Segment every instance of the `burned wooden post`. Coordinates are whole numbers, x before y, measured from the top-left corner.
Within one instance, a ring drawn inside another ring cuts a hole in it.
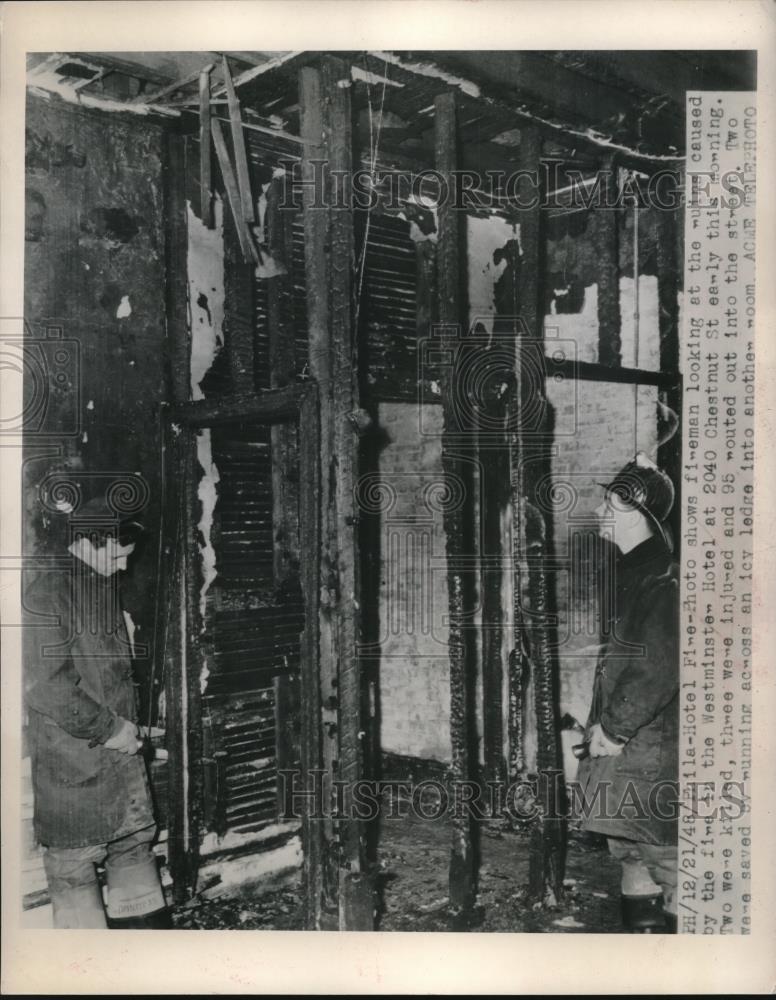
[[[598,259],[598,274],[597,309],[599,330],[598,337],[598,362],[604,365],[619,367],[622,363],[620,291],[619,286],[619,234],[618,223],[620,212],[615,206],[618,196],[618,172],[615,157],[607,157],[602,164],[601,206],[596,213],[596,247]]]
[[[300,757],[302,780],[310,782],[313,772],[321,770],[322,733],[319,599],[320,593],[320,555],[321,535],[320,512],[320,438],[318,393],[315,385],[310,383],[299,411],[300,444],[299,465],[300,472],[299,523],[300,546],[304,556],[300,563],[300,580],[306,611],[300,653],[302,669],[301,688],[301,728]],[[302,832],[306,927],[313,929],[321,925],[321,912],[325,843],[314,800],[304,798],[302,809]]]
[[[164,520],[164,549],[171,553],[173,581],[168,598],[171,604],[170,631],[165,668],[166,725],[169,756],[168,795],[170,863],[176,901],[182,902],[195,887],[199,860],[199,843],[203,781],[201,699],[200,684],[201,657],[200,636],[191,626],[199,619],[198,597],[201,571],[195,512],[198,503],[196,469],[196,440],[193,431],[172,421],[163,428],[166,460],[165,476],[170,488]],[[167,272],[170,277],[167,304],[171,394],[174,407],[188,404],[191,394],[191,331],[189,325],[187,276],[186,139],[169,137],[165,199],[168,225]]]
[[[296,366],[293,318],[293,279],[291,274],[292,216],[290,211],[281,209],[284,199],[285,178],[275,178],[269,188],[267,199],[266,224],[270,254],[279,266],[277,275],[268,279],[268,324],[270,387],[277,388],[294,384]],[[273,507],[273,575],[276,591],[282,593],[298,578],[299,558],[298,499],[298,446],[295,426],[287,424],[273,424],[271,430],[272,489]]]
[[[200,212],[203,223],[206,227],[212,229],[214,225],[212,207],[211,143],[210,75],[213,67],[210,63],[201,70],[199,78],[199,116],[200,120],[199,133],[200,165]]]
[[[511,681],[517,684],[516,701],[523,701],[528,672],[533,690],[537,740],[537,816],[531,832],[529,891],[540,902],[552,894],[556,899],[562,894],[564,833],[561,809],[559,734],[556,723],[557,699],[549,625],[548,587],[546,578],[547,526],[538,495],[538,484],[546,470],[546,453],[550,436],[544,381],[543,317],[540,306],[541,218],[538,204],[520,212],[520,237],[521,257],[516,278],[519,315],[516,319],[516,390],[511,424],[511,485],[513,509],[515,630],[515,647],[512,654]],[[521,168],[540,178],[541,138],[535,129],[524,129],[521,138]]]
[[[349,177],[353,168],[350,95],[348,63],[327,56],[319,69],[303,68],[300,78],[302,137],[305,141],[301,178],[305,181],[304,207],[308,308],[310,369],[320,388],[321,578],[322,605],[320,619],[321,674],[322,766],[325,770],[322,860],[320,902],[316,902],[316,927],[344,929],[373,929],[373,890],[367,870],[365,843],[360,823],[348,815],[353,785],[362,775],[362,695],[358,646],[360,630],[357,523],[354,490],[358,469],[359,426],[358,361],[354,322],[354,247],[352,207],[339,191],[343,176]],[[335,778],[344,792],[342,818],[333,818]],[[322,160],[327,166],[322,203],[314,181]]]
[[[481,531],[483,564],[481,568],[483,728],[485,780],[503,781],[522,770],[522,761],[517,766],[509,766],[504,751],[504,679],[514,673],[514,657],[505,665],[504,644],[507,630],[504,577],[510,565],[506,549],[510,527],[506,516],[511,507],[509,442],[508,438],[509,390],[514,391],[514,365],[505,359],[507,345],[513,350],[513,339],[516,335],[517,285],[519,270],[519,244],[516,232],[500,253],[508,264],[494,286],[495,315],[493,325],[494,363],[487,376],[488,390],[479,419],[478,449],[481,483]],[[516,748],[521,745],[520,719],[523,712],[519,672],[508,684],[509,697],[507,723],[509,746]]]
[[[440,352],[445,358],[440,381],[443,412],[442,455],[443,474],[453,493],[466,481],[460,446],[456,447],[454,440],[462,432],[456,412],[455,358],[461,348],[462,323],[459,215],[452,196],[457,158],[456,110],[454,94],[446,93],[435,97],[434,141],[436,170],[447,179],[448,197],[439,204],[437,259],[438,314],[442,330]],[[450,770],[452,793],[470,778],[469,742],[470,713],[468,644],[465,629],[467,583],[463,567],[465,529],[463,504],[451,503],[444,508],[444,524],[446,542],[449,620],[450,720],[452,758]],[[466,810],[454,810],[449,881],[449,899],[454,918],[465,915],[475,905],[476,885],[471,819]]]

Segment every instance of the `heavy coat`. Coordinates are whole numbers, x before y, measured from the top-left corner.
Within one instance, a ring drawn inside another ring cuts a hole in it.
[[[28,738],[32,769],[35,833],[41,843],[50,847],[76,847],[101,845],[154,823],[144,759],[139,755],[130,756],[102,746],[114,730],[117,716],[137,722],[129,642],[119,603],[117,577],[103,577],[74,556],[68,567],[40,572],[25,591],[26,632],[25,639],[24,690],[28,716]]]
[[[588,728],[599,722],[606,736],[625,741],[623,750],[616,756],[583,759],[577,777],[590,814],[583,818],[583,829],[652,844],[668,844],[676,842],[677,828],[679,642],[678,568],[663,540],[655,535],[615,561],[614,573],[614,603],[608,638],[602,648],[597,667]]]

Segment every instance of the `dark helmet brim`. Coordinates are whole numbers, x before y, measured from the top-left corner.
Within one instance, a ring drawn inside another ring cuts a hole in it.
[[[618,490],[618,483],[614,482],[610,483],[605,483],[597,482],[598,485],[608,492],[612,492],[619,496],[623,501],[627,505],[643,514],[657,530],[665,545],[670,549],[672,548],[672,543],[668,535],[662,522],[647,508],[642,504],[628,496],[624,496]]]

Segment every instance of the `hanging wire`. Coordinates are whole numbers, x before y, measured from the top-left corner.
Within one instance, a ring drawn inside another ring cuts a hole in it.
[[[639,305],[639,212],[638,197],[634,195],[633,258],[633,309],[634,331],[634,368],[639,369],[640,326]],[[634,382],[634,451],[638,452],[639,425],[638,420],[638,404],[639,384]],[[631,172],[631,179],[635,181],[635,174]]]
[[[355,312],[355,331],[359,330],[359,319],[368,243],[372,206],[372,196],[375,186],[375,176],[380,138],[382,127],[388,68],[388,60],[384,61],[382,89],[376,133],[373,122],[373,111],[370,87],[368,79],[369,73],[365,57],[363,57],[369,121],[370,145],[370,199],[367,210],[362,247],[358,269],[359,274]]]

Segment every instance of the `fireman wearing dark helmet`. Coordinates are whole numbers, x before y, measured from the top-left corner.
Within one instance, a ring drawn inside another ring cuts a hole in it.
[[[25,590],[26,634],[24,685],[34,798],[34,823],[37,840],[44,846],[44,862],[56,928],[162,928],[172,926],[151,847],[156,831],[147,776],[138,733],[129,639],[120,605],[116,574],[124,570],[144,529],[137,521],[122,521],[108,503],[98,497],[79,508],[70,521],[69,560],[40,572]],[[96,872],[95,864],[105,864],[107,887],[107,918]]]
[[[607,836],[610,853],[622,863],[622,914],[626,930],[643,933],[676,933],[677,840],[678,834],[678,572],[665,522],[673,506],[674,488],[669,477],[641,451],[609,483],[601,483],[605,496],[596,511],[600,534],[614,543],[617,555],[602,593],[611,595],[603,616],[605,639],[599,657],[586,733],[586,754],[581,758],[577,779],[586,801],[583,829]]]

